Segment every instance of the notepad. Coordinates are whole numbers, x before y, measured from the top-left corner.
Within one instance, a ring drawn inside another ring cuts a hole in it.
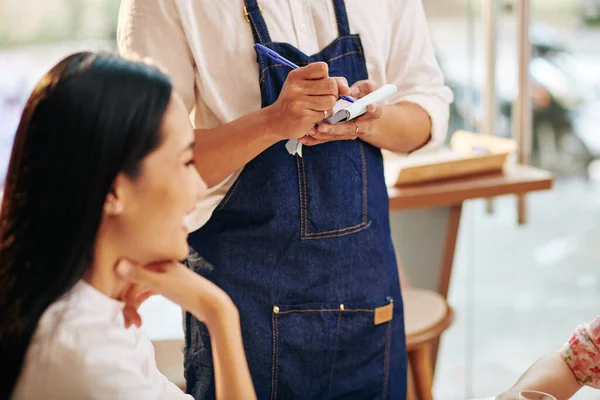
[[[342,99],[339,99],[334,107],[334,114],[330,117],[318,123],[317,125],[324,123],[334,124],[348,122],[366,113],[368,104],[380,103],[388,97],[397,92],[397,86],[390,84],[386,84],[377,90],[357,100],[353,104]]]
[[[386,84],[375,91],[359,99],[352,103],[340,98],[334,107],[332,116],[321,121],[317,125],[324,123],[335,124],[347,122],[359,117],[367,112],[367,108],[369,104],[379,103],[388,97],[397,92],[397,86],[390,84]],[[286,144],[286,148],[291,155],[297,154],[302,157],[302,144],[295,139],[291,139]]]

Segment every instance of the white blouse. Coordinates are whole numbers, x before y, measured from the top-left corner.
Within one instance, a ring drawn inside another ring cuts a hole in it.
[[[136,327],[125,328],[122,312],[124,304],[101,293],[84,281],[80,281],[72,290],[48,308],[41,318],[25,358],[24,366],[13,396],[13,400],[38,399],[57,400],[84,399],[113,400],[192,399],[160,373],[156,365],[152,343],[143,331]]]

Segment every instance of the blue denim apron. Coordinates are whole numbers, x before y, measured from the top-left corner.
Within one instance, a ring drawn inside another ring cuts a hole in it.
[[[406,390],[406,364],[403,307],[389,223],[389,205],[380,150],[360,140],[331,142],[303,149],[303,157],[289,155],[284,140],[273,145],[247,164],[206,225],[190,235],[190,246],[202,256],[189,264],[200,273],[205,272],[207,263],[216,266],[206,276],[229,294],[239,309],[245,350],[258,399],[404,399]],[[298,65],[321,61],[329,63],[330,76],[345,76],[350,84],[368,77],[360,36],[350,34],[344,0],[334,0],[339,36],[318,54],[308,56],[288,43],[273,43],[256,0],[246,0],[245,4],[255,41],[270,48]],[[209,335],[204,326],[188,314],[186,318],[186,375],[189,392],[197,399],[213,399],[215,395]],[[288,68],[257,53],[263,108],[276,101],[289,72]]]

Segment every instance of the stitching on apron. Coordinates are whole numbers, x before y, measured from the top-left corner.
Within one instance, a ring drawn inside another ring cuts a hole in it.
[[[363,171],[363,222],[366,223],[368,219],[367,213],[368,211],[368,198],[367,200],[368,192],[368,185],[366,165],[366,160],[364,150],[364,144],[361,142],[359,142],[360,146],[360,149]]]
[[[301,231],[302,239],[311,239],[326,238],[342,236],[357,232],[371,225],[365,221],[357,225],[340,229],[322,232],[317,232],[309,233],[308,230],[307,205],[307,187],[305,169],[304,158],[298,157],[301,159],[302,167],[301,169],[303,181],[303,186],[301,185],[302,193],[301,200],[303,196],[304,202],[301,201],[301,217],[304,219],[301,222]]]
[[[330,377],[330,381],[329,396],[331,399],[332,392],[333,382],[335,363],[337,355],[338,347],[339,343],[340,329],[342,312],[340,309],[340,312],[338,316],[338,325],[337,329],[336,342],[335,346],[334,355]]]
[[[347,232],[328,235],[319,236],[315,235],[316,236],[306,236],[301,239],[306,240],[314,240],[330,238],[339,237],[349,235],[358,232],[367,228],[371,225],[371,222],[370,222],[366,224],[360,224],[358,228],[356,230],[352,230]]]
[[[304,220],[304,208],[305,210],[303,203],[303,191],[304,189],[300,178],[301,168],[299,158],[301,157],[296,156],[296,160],[298,171],[298,180],[299,190],[300,212],[300,217],[301,235],[302,237],[305,233]]]
[[[244,171],[242,170],[236,181],[233,186],[230,190],[226,197],[216,209],[215,211],[219,211],[223,209],[226,204],[228,203],[236,189],[240,181],[241,181],[242,175]]]
[[[386,400],[387,399],[389,379],[389,367],[390,359],[389,361],[390,356],[389,351],[390,353],[391,339],[391,329],[393,321],[392,319],[388,324],[386,332],[386,342],[384,364],[384,376],[382,394],[382,400]]]
[[[275,383],[276,365],[276,342],[277,340],[275,332],[275,314],[272,314],[272,320],[273,340],[273,344],[272,365],[272,380],[271,395],[269,399],[274,400],[276,395]]]
[[[304,230],[303,234],[307,236],[308,236],[308,228],[307,207],[307,191],[306,176],[305,171],[304,158],[301,157],[302,168],[303,184],[303,195],[304,199],[303,208],[303,212],[302,210],[304,221]]]
[[[252,20],[252,24],[261,43],[263,42],[263,40],[260,34],[260,32],[258,28],[258,26],[251,13],[248,13],[248,17]]]
[[[341,39],[351,38],[356,41],[360,40],[359,39],[356,34],[349,34],[351,35],[347,35],[338,37],[331,42],[325,47],[328,47],[332,45],[338,41],[343,40]],[[269,41],[271,42],[264,43],[265,46],[269,44],[277,44],[277,42]]]
[[[319,232],[308,232],[307,203],[307,187],[304,163],[304,159],[301,157],[302,166],[301,171],[302,172],[304,187],[299,180],[299,182],[302,193],[301,194],[301,235],[303,240],[317,239],[338,237],[348,235],[365,229],[371,224],[368,221],[367,210],[368,206],[367,195],[367,179],[366,162],[363,143],[359,141],[359,146],[361,154],[363,185],[363,222],[353,226],[334,230]],[[302,203],[302,196],[304,199],[304,203]],[[300,170],[300,165],[298,164],[299,172]]]
[[[330,62],[338,59],[351,54],[363,54],[362,51],[351,51],[353,52],[348,52],[332,58],[328,60],[326,60],[326,62]]]
[[[324,234],[339,233],[354,229],[359,228],[365,224],[367,222],[360,222],[362,223],[353,226],[340,229],[322,232],[318,232],[308,233],[304,235],[309,237],[322,235]]]
[[[278,318],[276,318],[275,321],[276,336],[277,350],[276,366],[275,377],[275,390],[274,394],[275,398],[277,397],[278,385],[278,379],[279,375],[278,371],[279,361],[279,353],[278,355],[279,349],[279,339],[278,322]]]
[[[327,63],[338,59],[345,56],[352,54],[362,54],[364,53],[360,50],[357,51],[347,52],[332,58],[322,61]],[[265,68],[261,71],[260,76],[260,84],[262,85],[264,82],[264,76],[266,71],[271,68],[279,67],[283,67],[283,64],[275,64],[277,65],[272,65]],[[351,35],[348,36],[340,37],[330,43],[327,47],[342,39],[349,38],[349,37],[356,41],[358,38]],[[297,62],[296,64],[300,66],[305,66],[309,64],[308,62]],[[275,42],[270,42],[265,44],[271,44]]]
[[[280,311],[279,310],[278,315],[290,314],[294,313],[298,313],[321,312],[329,312],[350,313],[356,313],[361,312],[374,313],[374,310],[365,309],[361,309],[345,310],[341,311],[338,307],[338,309],[318,309],[298,310]]]

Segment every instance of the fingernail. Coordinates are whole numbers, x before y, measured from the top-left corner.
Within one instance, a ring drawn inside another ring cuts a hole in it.
[[[329,127],[328,127],[325,125],[321,125],[318,127],[318,131],[322,133],[326,133],[329,132]]]

